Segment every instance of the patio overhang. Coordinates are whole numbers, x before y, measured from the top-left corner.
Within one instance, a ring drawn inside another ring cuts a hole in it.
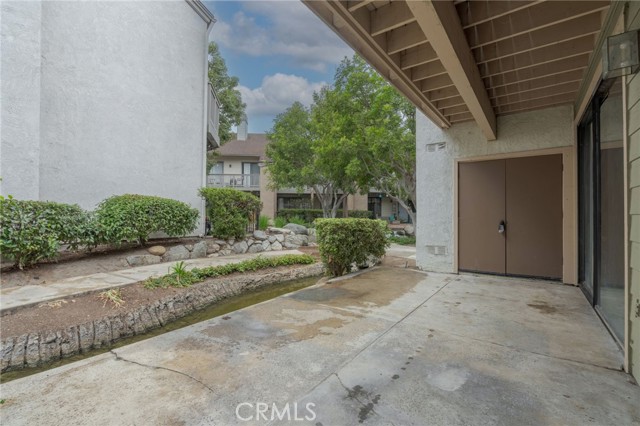
[[[475,121],[488,141],[497,139],[496,116],[544,108],[557,105],[578,103],[587,71],[598,60],[596,47],[604,23],[609,22],[610,1],[495,1],[489,0],[471,1],[341,0],[325,1],[303,0],[305,4],[435,123],[443,129],[464,121]]]

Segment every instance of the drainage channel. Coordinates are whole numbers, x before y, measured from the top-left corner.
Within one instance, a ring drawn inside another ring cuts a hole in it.
[[[0,375],[0,384],[32,375],[108,352],[110,350],[154,337],[229,313],[240,309],[266,301],[288,293],[308,287],[317,283],[320,277],[316,276],[269,285],[214,303],[204,309],[194,312],[161,327],[152,330],[142,335],[138,335],[125,338],[107,347],[95,349],[59,360],[51,362],[39,367],[33,367],[20,370],[5,372]]]

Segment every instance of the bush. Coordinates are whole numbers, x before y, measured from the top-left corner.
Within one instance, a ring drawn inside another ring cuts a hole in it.
[[[305,221],[305,220],[298,216],[294,216],[290,218],[289,223],[291,223],[304,226],[308,226],[310,224],[306,222]]]
[[[360,218],[373,219],[373,212],[366,210],[354,210],[348,212],[348,216],[351,218]]]
[[[369,256],[382,257],[389,244],[386,235],[388,231],[386,221],[354,218],[348,219],[320,219],[316,220],[317,237],[320,254],[329,272],[334,276],[340,276],[350,271],[352,265],[365,263]]]
[[[291,218],[297,217],[302,219],[306,223],[313,223],[315,219],[319,218],[323,218],[323,211],[320,209],[282,209],[278,211],[278,216],[283,218],[285,220],[285,224],[288,223],[293,223]],[[337,211],[337,216],[341,217],[343,213],[342,209]]]
[[[196,226],[199,214],[197,209],[191,208],[188,204],[175,200],[152,196],[126,194],[108,198],[100,203],[96,211],[96,219],[107,242],[119,244],[123,241],[136,241],[141,244],[145,243],[151,233],[158,232],[163,232],[170,236],[182,236],[194,230]]]
[[[207,214],[211,224],[211,234],[215,237],[226,239],[227,238],[242,238],[246,233],[246,229],[252,217],[261,210],[262,204],[256,196],[239,190],[228,188],[201,188],[199,192],[201,196],[205,199],[207,206]]]
[[[314,257],[306,255],[288,255],[268,257],[259,256],[255,258],[236,263],[202,268],[194,268],[190,270],[186,270],[184,263],[180,263],[174,266],[172,273],[159,277],[153,277],[146,280],[143,287],[150,289],[157,288],[165,288],[170,286],[177,287],[187,287],[195,283],[203,281],[208,278],[222,276],[237,272],[242,272],[253,271],[266,268],[299,264],[311,264],[315,262]]]
[[[53,202],[17,200],[12,198],[1,198],[0,203],[0,252],[15,261],[15,265],[21,269],[38,261],[56,257],[61,244],[67,244],[71,250],[75,250],[82,246],[90,248],[95,246],[100,242],[101,237],[93,217],[78,206]]]
[[[283,228],[288,222],[285,217],[277,216],[274,221],[274,226],[277,228]]]
[[[259,219],[259,223],[258,228],[261,230],[265,230],[268,228],[270,219],[268,216],[260,215]]]

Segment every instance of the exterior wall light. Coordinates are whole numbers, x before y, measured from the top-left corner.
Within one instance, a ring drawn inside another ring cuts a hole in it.
[[[620,76],[634,74],[640,69],[640,56],[639,52],[640,38],[640,31],[636,30],[615,35],[608,37],[603,46],[603,79],[615,78]]]

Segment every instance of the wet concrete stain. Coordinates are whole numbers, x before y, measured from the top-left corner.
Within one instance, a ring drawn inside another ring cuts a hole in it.
[[[368,392],[360,385],[357,385],[352,388],[347,390],[347,398],[354,400],[361,404],[362,406],[358,414],[358,423],[364,423],[374,411],[374,406],[379,403],[381,396],[380,394],[373,395],[372,393]],[[365,404],[362,400],[368,400],[371,401]]]
[[[545,302],[544,301],[534,300],[534,303],[530,303],[526,305],[537,310],[542,313],[547,314],[553,314],[557,312],[557,308],[553,306],[549,305]]]
[[[399,378],[400,376],[396,374],[392,376],[392,379],[395,380]]]

